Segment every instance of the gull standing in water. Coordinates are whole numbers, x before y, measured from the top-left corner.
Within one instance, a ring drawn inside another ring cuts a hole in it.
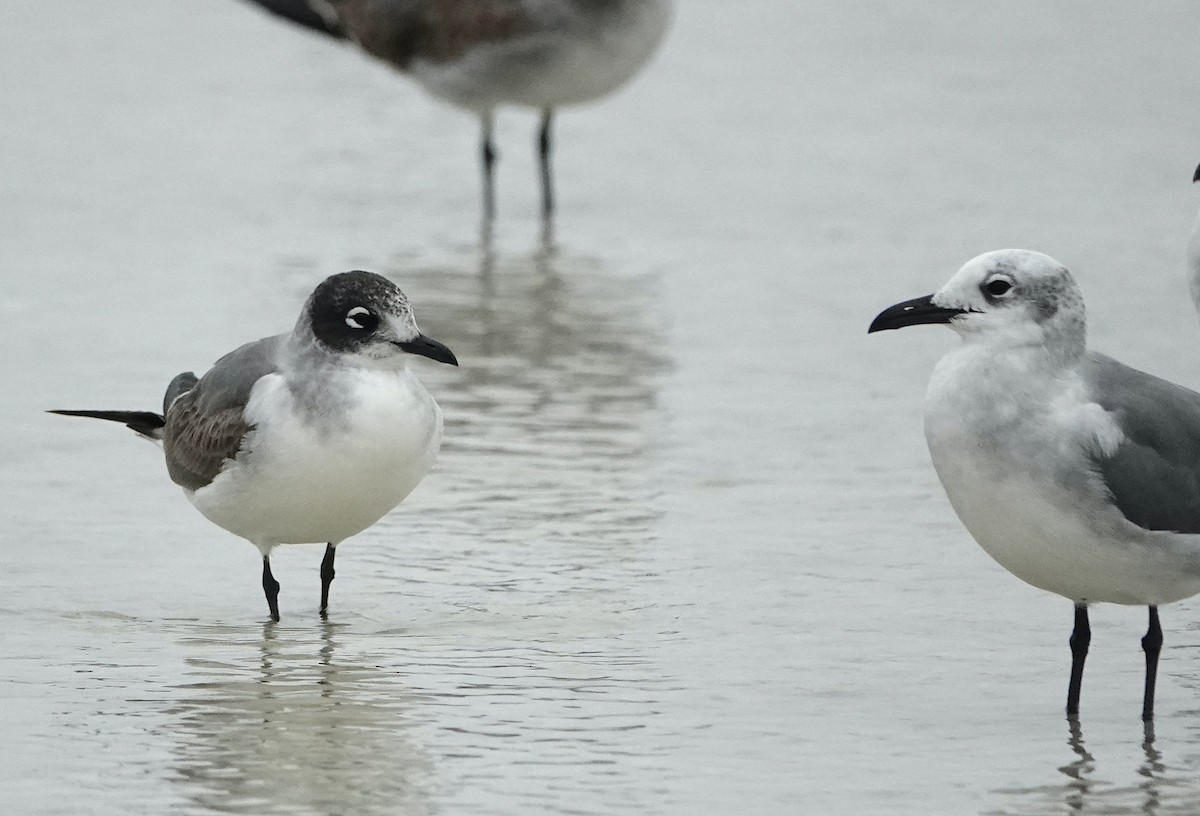
[[[438,455],[443,421],[438,405],[406,366],[414,355],[457,366],[451,350],[420,333],[407,298],[393,282],[370,272],[354,271],[328,277],[309,297],[292,332],[251,342],[225,355],[200,379],[190,372],[176,375],[165,392],[163,414],[140,411],[57,410],[52,413],[122,422],[142,436],[162,443],[169,475],[205,518],[254,544],[262,554],[262,582],[272,620],[279,621],[278,584],[271,572],[269,553],[278,544],[327,543],[321,570],[321,617],[326,615],[336,547],[343,540],[368,528],[401,502],[419,483]]]
[[[648,61],[665,34],[671,13],[671,0],[251,0],[271,12],[306,27],[340,39],[352,39],[367,52],[411,76],[431,94],[480,115],[484,215],[489,221],[494,213],[494,167],[497,155],[493,137],[494,111],[501,106],[531,107],[542,112],[537,144],[541,176],[543,217],[548,220],[554,211],[551,159],[553,114],[557,108],[596,100],[621,87]]]
[[[1077,717],[1084,662],[1090,641],[1088,605],[1099,602],[1148,606],[1149,628],[1142,640],[1146,667],[1142,719],[1152,719],[1157,663],[1163,639],[1157,607],[1200,593],[1200,394],[1087,350],[1085,309],[1081,293],[1069,270],[1050,256],[1026,250],[999,250],[972,259],[935,294],[897,304],[877,315],[868,332],[925,324],[946,324],[960,335],[963,343],[937,363],[925,399],[925,432],[933,464],[957,515],[987,554],[1023,581],[1072,600],[1075,610],[1067,714]]]

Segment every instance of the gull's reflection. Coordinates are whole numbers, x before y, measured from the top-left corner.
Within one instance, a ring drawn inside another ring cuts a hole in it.
[[[490,525],[506,532],[522,528],[503,520],[506,500],[520,497],[520,506],[508,505],[527,524],[552,518],[557,522],[590,517],[592,535],[643,536],[654,510],[645,457],[656,444],[659,430],[658,393],[668,367],[658,277],[652,270],[620,268],[601,259],[571,254],[546,242],[531,252],[503,253],[488,243],[434,265],[410,258],[397,258],[386,272],[413,293],[423,330],[455,349],[462,366],[457,370],[422,369],[421,375],[445,411],[444,467],[453,469],[456,498],[482,507],[489,502]]]
[[[258,633],[247,627],[204,627],[186,640],[200,656],[188,660],[191,681],[180,687],[182,702],[177,708],[175,776],[190,801],[206,810],[241,813],[383,814],[428,812],[429,763],[406,737],[404,715],[406,692],[393,675],[342,658],[338,624],[324,622],[311,630],[266,624]]]
[[[1146,814],[1153,814],[1158,813],[1162,798],[1160,788],[1167,767],[1162,760],[1162,754],[1155,747],[1155,731],[1153,721],[1144,722],[1144,730],[1142,746],[1145,756],[1145,760],[1138,770],[1138,774],[1145,779],[1138,787],[1144,792],[1145,799],[1141,811]]]
[[[485,210],[481,216],[479,233],[480,237],[479,245],[486,251],[491,249],[495,235],[495,221],[494,214],[489,213]],[[553,245],[555,232],[553,215],[544,212],[539,222],[540,232],[540,239],[543,247],[549,247]]]
[[[1165,816],[1169,814],[1190,814],[1195,812],[1195,791],[1184,779],[1172,777],[1161,752],[1156,745],[1155,731],[1153,722],[1143,724],[1141,747],[1142,759],[1133,770],[1137,781],[1127,784],[1117,784],[1105,777],[1117,776],[1131,766],[1120,768],[1110,761],[1102,766],[1086,744],[1079,720],[1069,719],[1067,744],[1074,758],[1056,770],[1068,779],[1062,783],[996,791],[1017,802],[992,812],[1025,816],[1044,813],[1101,814],[1144,814],[1148,816]]]
[[[1083,812],[1088,792],[1095,784],[1092,778],[1095,768],[1095,760],[1085,747],[1081,727],[1077,718],[1068,718],[1069,732],[1068,744],[1075,756],[1074,760],[1062,766],[1058,770],[1069,778],[1065,791],[1064,802],[1070,812]]]
[[[1071,813],[1120,812],[1138,812],[1151,816],[1162,813],[1162,788],[1172,783],[1165,778],[1166,768],[1161,752],[1155,747],[1154,722],[1143,723],[1141,748],[1144,757],[1135,772],[1143,780],[1132,786],[1107,785],[1096,778],[1097,762],[1085,745],[1078,719],[1069,719],[1069,744],[1077,759],[1058,769],[1071,779],[1066,788],[1064,803]]]

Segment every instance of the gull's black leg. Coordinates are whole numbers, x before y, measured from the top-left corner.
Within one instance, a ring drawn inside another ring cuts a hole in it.
[[[483,215],[486,222],[490,222],[493,218],[495,209],[494,196],[494,168],[498,155],[495,148],[493,132],[494,126],[494,117],[490,110],[481,115],[481,154],[483,173]]]
[[[269,607],[271,619],[277,623],[280,619],[277,600],[280,587],[279,583],[275,579],[270,568],[269,557],[264,554],[263,563],[262,584]]]
[[[549,220],[553,213],[554,205],[553,183],[551,165],[552,140],[551,139],[553,112],[552,108],[545,108],[542,113],[538,142],[538,152],[540,163],[542,190],[542,215],[545,220]]]
[[[335,554],[335,546],[331,541],[327,546],[320,568],[320,575],[322,582],[320,608],[320,615],[322,619],[327,618],[328,597],[330,585],[335,576],[334,564]]]
[[[1073,659],[1067,702],[1067,716],[1072,719],[1078,716],[1080,694],[1084,665],[1090,643],[1091,633],[1086,604],[1075,604],[1074,628],[1069,641]]]
[[[1160,654],[1163,641],[1162,632],[1156,605],[1150,605],[1149,610],[1149,626],[1146,634],[1141,640],[1142,647],[1145,653],[1146,669],[1142,717],[1143,721],[1152,721],[1153,713],[1157,668],[1158,659]]]

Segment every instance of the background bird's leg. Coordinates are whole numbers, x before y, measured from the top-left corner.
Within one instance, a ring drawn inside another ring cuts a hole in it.
[[[544,108],[542,116],[538,140],[538,152],[540,164],[542,191],[542,211],[543,219],[547,221],[552,217],[554,206],[553,183],[551,165],[552,140],[551,139],[553,112],[552,108]]]
[[[327,546],[320,568],[320,576],[322,581],[320,607],[320,615],[323,619],[327,617],[328,598],[330,585],[335,576],[334,564],[335,554],[335,546],[331,541]]]
[[[1142,719],[1146,722],[1152,720],[1158,659],[1160,655],[1163,639],[1156,605],[1150,605],[1149,610],[1149,625],[1147,633],[1141,640],[1142,647],[1145,653],[1146,667]]]
[[[269,607],[271,619],[277,623],[280,619],[277,601],[280,585],[275,579],[272,573],[268,556],[264,555],[263,562],[262,583],[264,591]]]
[[[493,112],[489,110],[483,113],[481,117],[481,156],[483,172],[483,215],[485,222],[489,222],[493,219],[495,211],[494,168],[498,156],[494,143],[494,119]]]
[[[1075,604],[1074,628],[1069,641],[1073,659],[1068,693],[1067,708],[1067,716],[1073,718],[1078,716],[1079,702],[1083,671],[1091,637],[1087,608],[1085,604]]]

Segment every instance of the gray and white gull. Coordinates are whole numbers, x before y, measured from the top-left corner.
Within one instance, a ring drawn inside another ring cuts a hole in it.
[[[1073,601],[1075,609],[1067,714],[1077,717],[1084,664],[1090,640],[1088,604],[1102,602],[1149,607],[1149,628],[1142,640],[1146,664],[1142,717],[1152,719],[1157,665],[1163,639],[1157,607],[1200,593],[1200,394],[1087,350],[1084,301],[1074,278],[1061,263],[1039,252],[1013,249],[985,253],[968,262],[935,294],[896,304],[875,317],[868,332],[925,324],[946,324],[962,337],[961,345],[943,357],[932,374],[925,401],[925,432],[934,467],[958,517],[985,552],[1020,579]]]
[[[321,570],[320,615],[326,617],[336,548],[341,541],[368,528],[396,506],[415,488],[436,459],[442,436],[442,414],[436,402],[407,367],[414,355],[457,366],[452,351],[419,331],[408,299],[394,283],[374,273],[354,271],[328,277],[309,297],[292,332],[253,341],[223,356],[202,378],[188,371],[173,378],[166,391],[162,414],[140,411],[57,410],[52,413],[122,422],[143,437],[162,442],[168,474],[197,509],[213,523],[253,543],[262,553],[262,582],[272,620],[279,621],[278,584],[271,571],[270,552],[279,544],[327,543]]]

